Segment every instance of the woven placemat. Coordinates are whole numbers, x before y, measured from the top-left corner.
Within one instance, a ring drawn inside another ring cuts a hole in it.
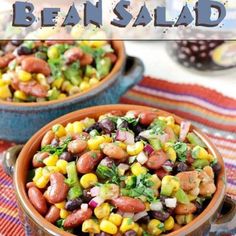
[[[227,97],[213,90],[195,85],[173,83],[162,80],[145,77],[140,83],[124,95],[121,99],[121,103],[147,105],[173,112],[182,117],[191,121],[208,135],[216,146],[217,146],[223,157],[225,162],[227,175],[227,194],[236,200],[236,100]],[[0,164],[0,227],[0,235],[7,236],[21,236],[25,235],[23,227],[22,227],[18,218],[18,214],[12,181],[3,171]],[[0,141],[0,153],[12,145],[11,143]],[[223,235],[233,235],[229,233],[220,234]],[[0,162],[1,164],[1,154],[0,156]]]

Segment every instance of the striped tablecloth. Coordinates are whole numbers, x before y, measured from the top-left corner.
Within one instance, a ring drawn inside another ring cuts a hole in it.
[[[155,79],[146,76],[141,82],[121,98],[121,103],[138,104],[151,106],[173,112],[182,117],[190,120],[207,134],[219,149],[224,158],[227,171],[227,194],[236,199],[236,100],[223,96],[223,95],[212,90],[195,85],[177,84]],[[25,235],[17,215],[17,207],[14,194],[14,190],[12,185],[12,181],[3,171],[0,164],[0,236],[21,236]],[[0,153],[12,144],[0,141]]]

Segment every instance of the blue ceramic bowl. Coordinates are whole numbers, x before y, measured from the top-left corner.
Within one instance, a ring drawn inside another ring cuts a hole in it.
[[[140,59],[132,57],[126,57],[124,45],[121,41],[114,41],[113,46],[118,56],[118,59],[110,74],[105,78],[96,86],[86,92],[71,96],[65,99],[39,103],[22,103],[0,102],[0,139],[12,141],[19,143],[24,143],[38,130],[46,124],[58,117],[75,110],[95,105],[110,104],[118,103],[119,99],[124,93],[141,79],[144,71],[144,65]]]

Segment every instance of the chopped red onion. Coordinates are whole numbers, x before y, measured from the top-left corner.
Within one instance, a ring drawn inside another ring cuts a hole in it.
[[[159,136],[155,134],[153,134],[151,130],[144,130],[146,131],[141,131],[143,132],[139,133],[139,136],[141,136],[147,139],[150,139],[159,138]]]
[[[133,219],[134,215],[135,214],[130,212],[126,212],[123,214],[123,218],[129,218]]]
[[[161,211],[163,208],[163,206],[161,202],[159,201],[155,201],[157,202],[152,202],[150,205],[150,209],[153,211]]]
[[[93,187],[91,190],[90,188],[90,193],[92,197],[94,197],[98,196],[100,192],[100,188],[97,186]]]
[[[86,211],[88,210],[88,204],[84,203],[82,204],[81,205],[81,210]]]
[[[123,141],[127,144],[132,144],[136,143],[134,141],[134,134],[131,133],[127,131],[119,130],[118,130],[116,134],[116,138],[115,139],[119,141]]]
[[[144,146],[144,150],[149,156],[154,150],[150,144],[146,144],[145,148]]]
[[[140,212],[134,215],[133,219],[135,222],[144,217],[148,215],[149,214],[145,211],[141,211],[143,212]]]
[[[159,138],[161,142],[162,143],[166,143],[168,141],[169,135],[165,133],[160,135],[159,134]]]
[[[167,198],[165,199],[165,203],[166,207],[171,208],[175,208],[177,204],[177,200],[174,196],[174,198]]]
[[[180,141],[184,141],[189,131],[191,126],[191,122],[187,121],[186,122],[185,120],[181,122],[180,127],[180,132],[179,139]]]
[[[144,152],[140,152],[137,157],[137,161],[141,164],[143,165],[144,164],[148,161],[148,157],[146,156]]]
[[[104,199],[98,196],[94,197],[94,198],[90,200],[89,205],[90,207],[95,208],[100,205],[105,201]]]

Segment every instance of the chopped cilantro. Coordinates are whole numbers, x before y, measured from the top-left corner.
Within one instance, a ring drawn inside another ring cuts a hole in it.
[[[129,225],[131,225],[133,222],[132,218],[128,218],[127,223]]]
[[[187,144],[182,142],[176,142],[173,146],[174,150],[175,150],[179,161],[184,162],[186,161],[187,155]]]
[[[92,151],[91,155],[93,159],[96,159],[97,157],[97,153],[93,152]]]
[[[164,223],[160,223],[157,227],[158,227],[158,229],[162,230],[160,231],[165,231],[165,228]]]
[[[148,129],[151,129],[151,133],[154,134],[163,134],[164,131],[166,127],[166,122],[157,118],[157,119],[154,120],[151,124]]]

